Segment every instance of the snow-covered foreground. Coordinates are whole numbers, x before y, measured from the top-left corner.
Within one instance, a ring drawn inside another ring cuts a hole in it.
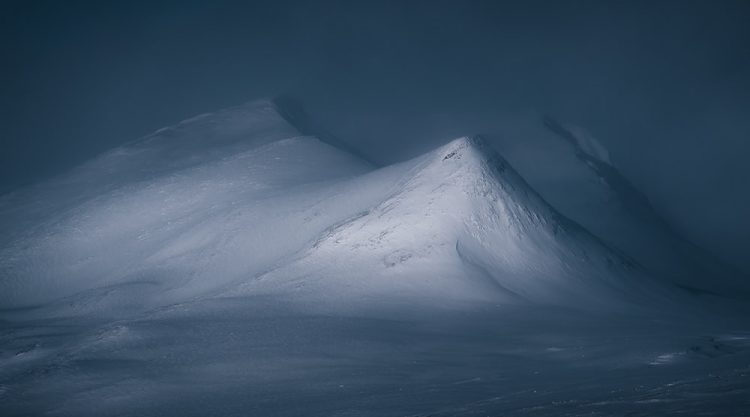
[[[659,319],[645,316],[613,315],[603,318],[555,308],[515,308],[468,311],[434,310],[427,314],[321,315],[300,312],[276,299],[239,298],[211,300],[177,306],[139,318],[93,326],[85,322],[65,320],[6,325],[3,334],[2,403],[3,415],[115,416],[119,415],[230,416],[455,416],[664,415],[746,415],[750,409],[750,333],[738,332],[738,323],[708,322],[688,325],[683,318]]]
[[[642,232],[634,233],[622,247],[611,246],[609,236],[596,236],[549,205],[508,163],[480,138],[460,138],[411,161],[377,169],[355,156],[296,130],[269,102],[258,102],[189,120],[102,155],[58,178],[2,197],[0,251],[0,401],[1,415],[323,415],[661,415],[672,414],[739,415],[750,413],[750,327],[738,292],[709,293],[663,272],[664,268],[687,268],[671,259],[655,271],[626,250]],[[629,224],[647,227],[634,216]],[[733,288],[731,281],[712,288]],[[628,216],[621,211],[607,220]]]

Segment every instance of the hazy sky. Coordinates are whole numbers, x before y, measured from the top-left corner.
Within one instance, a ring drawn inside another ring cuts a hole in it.
[[[303,102],[310,113],[337,135],[377,162],[390,163],[464,133],[491,132],[516,115],[547,113],[586,128],[609,147],[618,166],[690,237],[750,271],[750,164],[750,15],[749,1],[604,1],[442,2],[438,1],[316,2],[140,2],[5,2],[0,5],[0,146],[0,191],[53,174],[111,147],[190,116],[266,96],[289,93]]]

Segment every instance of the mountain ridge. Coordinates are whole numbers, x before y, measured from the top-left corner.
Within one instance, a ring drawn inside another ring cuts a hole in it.
[[[137,299],[136,311],[216,294],[295,295],[350,306],[386,303],[390,296],[412,303],[421,300],[548,303],[572,306],[591,305],[606,309],[613,305],[650,303],[676,289],[654,283],[634,263],[552,207],[493,147],[480,137],[462,137],[414,159],[376,170],[364,160],[296,130],[271,101],[261,100],[193,118],[116,149],[78,168],[72,175],[51,180],[51,184],[66,186],[50,195],[30,193],[25,203],[16,206],[5,201],[33,230],[9,222],[2,224],[9,237],[0,248],[1,306],[14,308],[55,302],[50,314],[86,314],[128,304]]]
[[[544,116],[542,120],[544,126],[558,138],[563,139],[574,151],[576,157],[603,183],[599,185],[611,196],[609,204],[618,205],[622,208],[603,207],[600,214],[604,211],[610,216],[618,210],[622,210],[632,223],[625,234],[622,229],[617,234],[605,227],[601,227],[564,207],[560,207],[562,211],[584,224],[608,243],[629,253],[646,267],[652,269],[654,273],[669,276],[676,284],[692,291],[711,291],[706,288],[712,286],[725,295],[734,294],[738,292],[748,293],[746,274],[718,259],[716,255],[694,243],[678,231],[650,202],[647,196],[636,187],[609,159],[609,152],[593,138],[578,129],[562,124],[550,116]],[[630,241],[625,236],[636,232],[637,239]],[[707,285],[706,277],[717,277],[711,284]],[[652,243],[645,252],[640,248]]]

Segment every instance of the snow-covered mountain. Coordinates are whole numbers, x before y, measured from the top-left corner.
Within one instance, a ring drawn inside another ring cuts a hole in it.
[[[113,150],[47,182],[0,197],[0,415],[121,416],[139,415],[220,416],[567,415],[680,414],[735,415],[748,407],[747,360],[750,348],[745,315],[722,314],[704,307],[705,294],[692,294],[613,244],[606,229],[577,206],[603,189],[597,185],[576,194],[575,179],[592,179],[588,165],[570,161],[582,176],[573,176],[557,191],[577,197],[564,199],[541,175],[528,182],[481,137],[462,137],[414,159],[380,169],[337,146],[310,135],[309,124],[299,130],[274,102],[258,101],[189,120]],[[605,213],[610,204],[597,204],[595,208],[614,223],[628,212]],[[603,149],[586,142],[587,156],[606,157]],[[555,202],[577,217],[575,222],[558,211]]]
[[[472,300],[494,303],[531,302],[584,306],[613,306],[623,302],[643,303],[659,292],[655,280],[546,203],[491,147],[478,138],[460,138],[425,155],[391,167],[373,169],[367,162],[298,131],[280,115],[273,103],[261,101],[213,114],[200,116],[104,154],[50,182],[2,198],[4,244],[0,250],[0,304],[5,308],[40,306],[50,315],[151,308],[216,294],[266,294],[292,296],[304,294],[307,301],[324,301],[331,307],[362,305],[362,299],[385,302],[464,302]]]

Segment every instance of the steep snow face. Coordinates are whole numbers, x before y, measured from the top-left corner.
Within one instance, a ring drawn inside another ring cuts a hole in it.
[[[296,249],[339,218],[348,216],[350,207],[336,207],[326,204],[328,194],[346,191],[327,188],[324,184],[370,171],[369,164],[310,137],[301,136],[264,101],[216,113],[195,118],[105,154],[63,176],[28,190],[6,196],[0,202],[2,229],[0,247],[0,306],[5,308],[37,305],[75,295],[60,305],[74,313],[111,305],[141,307],[178,301],[215,288],[244,274],[261,270]]]
[[[294,294],[306,300],[335,299],[338,307],[360,307],[368,301],[421,303],[482,301],[497,302],[534,302],[595,307],[612,307],[635,297],[648,298],[646,288],[651,286],[628,262],[575,224],[563,218],[541,199],[507,163],[478,138],[460,138],[430,153],[400,166],[405,175],[396,179],[391,193],[375,206],[331,228],[295,260],[247,282],[227,294]],[[375,172],[361,180],[366,183],[395,179]]]

